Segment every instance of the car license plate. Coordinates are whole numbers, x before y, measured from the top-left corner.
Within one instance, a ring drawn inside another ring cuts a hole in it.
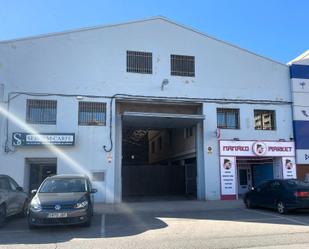
[[[47,217],[50,218],[66,218],[67,217],[67,213],[48,213]]]

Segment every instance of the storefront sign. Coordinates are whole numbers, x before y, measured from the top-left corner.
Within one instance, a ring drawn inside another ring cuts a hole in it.
[[[221,195],[235,195],[236,193],[236,162],[235,157],[221,157],[220,159],[220,163],[221,183]]]
[[[282,157],[283,176],[283,179],[295,179],[297,178],[296,169],[295,158],[293,157]]]
[[[292,156],[292,158],[295,154],[294,142],[259,141],[228,141],[220,140],[220,156],[246,156],[250,157],[257,156],[266,156],[277,157],[288,156],[286,157]]]
[[[38,135],[36,134],[25,133],[19,132],[14,132],[12,135],[12,145],[15,146],[34,146],[47,145],[68,146],[74,146],[75,142],[75,134],[73,133],[43,133]]]

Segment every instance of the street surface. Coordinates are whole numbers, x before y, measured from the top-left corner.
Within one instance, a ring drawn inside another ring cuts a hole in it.
[[[261,209],[246,210],[241,202],[230,205],[228,201],[218,202],[212,206],[211,202],[192,202],[192,209],[190,210],[190,201],[184,202],[175,201],[161,204],[143,203],[129,204],[120,211],[109,207],[104,213],[104,206],[97,211],[90,229],[77,226],[71,227],[47,227],[32,231],[28,230],[25,218],[12,217],[0,231],[0,248],[42,248],[111,248],[115,249],[160,248],[166,249],[197,248],[263,248],[272,249],[309,248],[309,211],[304,211],[282,216],[273,211]],[[138,208],[146,204],[147,208]],[[167,206],[173,208],[157,208]],[[185,208],[181,209],[183,204]]]

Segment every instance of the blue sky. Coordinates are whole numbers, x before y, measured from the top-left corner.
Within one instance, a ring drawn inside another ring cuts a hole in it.
[[[278,61],[285,63],[294,58],[309,48],[309,0],[192,0],[188,1],[170,0],[143,1],[139,0],[65,0],[0,0],[0,41],[10,39],[91,26],[116,23],[148,17],[161,15],[223,40]]]

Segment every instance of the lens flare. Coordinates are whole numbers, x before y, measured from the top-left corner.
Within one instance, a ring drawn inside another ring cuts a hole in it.
[[[57,147],[53,145],[49,145],[45,147],[56,155],[59,158],[66,162],[69,167],[74,170],[84,175],[91,176],[91,172],[85,167],[77,162],[60,149]],[[11,113],[2,107],[0,105],[0,116],[1,114],[16,125],[20,127],[22,129],[27,131],[27,132],[32,134],[38,136],[40,140],[44,140],[43,139],[39,132],[15,115]],[[121,203],[118,207],[119,207],[119,211],[124,212],[130,214],[132,218],[136,220],[139,224],[139,225],[144,227],[147,228],[147,226],[143,220],[125,203]],[[104,188],[101,184],[97,187],[99,188],[99,192],[104,193],[105,190],[105,199],[107,197],[106,196],[110,196],[113,194],[111,190],[107,188]]]

